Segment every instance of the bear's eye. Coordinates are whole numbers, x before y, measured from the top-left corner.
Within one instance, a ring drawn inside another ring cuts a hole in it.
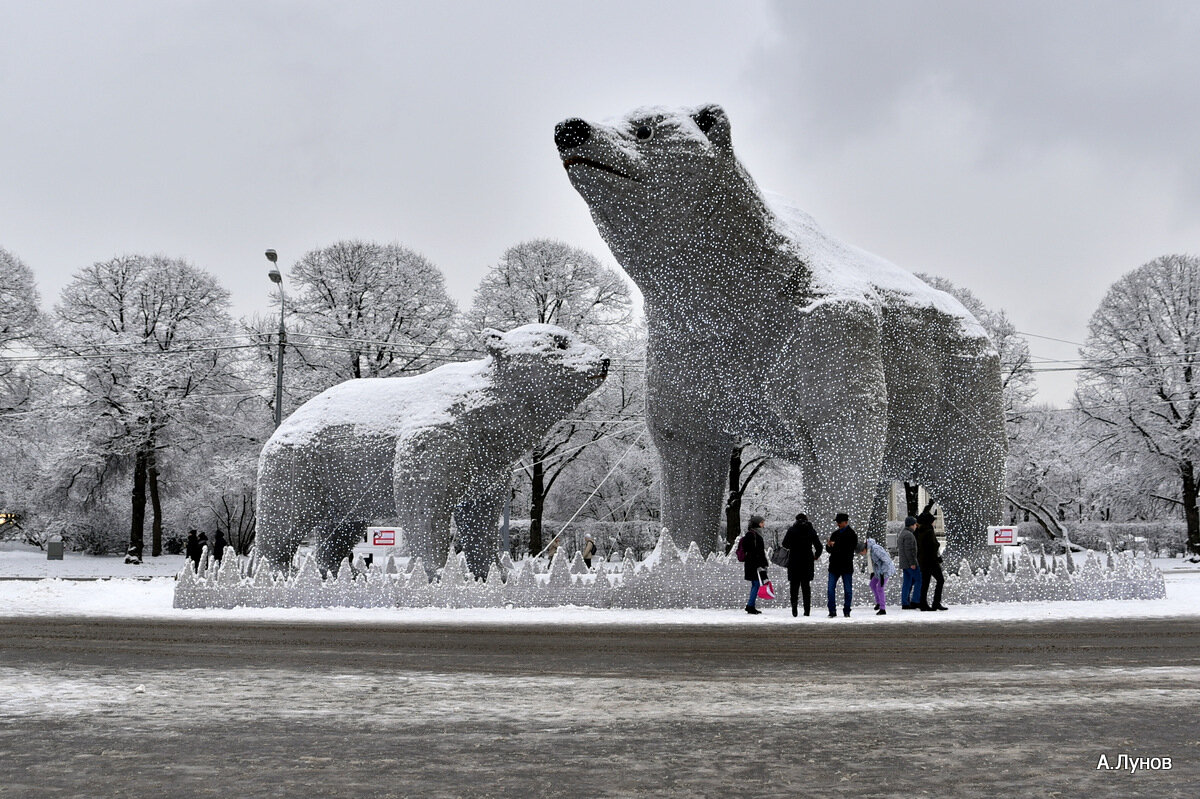
[[[654,130],[651,126],[643,124],[638,126],[635,130],[635,135],[638,140],[645,141],[652,139],[654,135]]]
[[[716,116],[711,109],[706,108],[697,113],[693,118],[698,128],[703,132],[707,134],[713,127],[716,123]]]

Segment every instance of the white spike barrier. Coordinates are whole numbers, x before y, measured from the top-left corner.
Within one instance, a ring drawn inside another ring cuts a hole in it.
[[[369,570],[343,562],[336,575],[322,572],[315,560],[308,556],[291,577],[271,573],[265,559],[251,558],[258,567],[253,573],[242,573],[235,557],[229,557],[218,567],[184,568],[177,582],[173,606],[180,609],[250,607],[443,607],[447,608],[583,606],[605,608],[654,609],[689,608],[741,608],[748,593],[742,566],[732,555],[711,554],[704,559],[694,543],[681,553],[665,530],[654,550],[639,563],[627,552],[623,562],[577,574],[561,551],[555,555],[546,574],[535,574],[530,560],[515,564],[506,557],[492,567],[486,580],[473,580],[462,556],[451,552],[436,578],[430,581],[420,563],[410,563],[407,571],[385,563]],[[968,561],[962,561],[956,573],[948,573],[942,597],[949,604],[1001,602],[1162,599],[1166,595],[1163,575],[1144,556],[1110,552],[1104,559],[1089,551],[1081,567],[1050,560],[1050,571],[1023,546],[1015,571],[1009,572],[997,557],[986,570],[973,571]],[[865,573],[855,571],[854,602],[863,606],[873,601]],[[888,581],[889,602],[898,604],[899,579]],[[818,605],[822,604],[824,587],[820,573],[814,589]],[[769,576],[782,586],[787,576],[773,566]]]

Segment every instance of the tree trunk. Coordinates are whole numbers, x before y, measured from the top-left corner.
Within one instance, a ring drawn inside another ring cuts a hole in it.
[[[540,553],[543,547],[542,538],[542,527],[545,497],[545,473],[542,461],[544,454],[536,450],[532,453],[533,461],[531,483],[530,524],[529,535],[529,551],[532,556]]]
[[[146,462],[146,474],[152,509],[152,556],[157,557],[162,554],[162,511],[158,485],[158,478],[156,462],[156,453],[152,443],[147,449]]]
[[[742,465],[742,457],[743,447],[734,447],[731,453],[728,477],[728,492],[725,510],[726,522],[726,553],[731,549],[741,530],[740,523],[742,494],[740,484],[740,476]]]
[[[144,450],[139,449],[135,456],[135,464],[133,480],[130,537],[129,554],[134,554],[140,559],[142,555],[144,544],[143,534],[146,498],[146,486],[147,466]]]
[[[1188,551],[1194,555],[1200,555],[1200,513],[1197,508],[1197,492],[1196,477],[1193,462],[1185,460],[1180,465],[1180,470],[1182,481],[1182,498],[1187,529]]]
[[[906,515],[916,517],[919,511],[920,490],[920,486],[915,483],[903,482],[906,505]]]

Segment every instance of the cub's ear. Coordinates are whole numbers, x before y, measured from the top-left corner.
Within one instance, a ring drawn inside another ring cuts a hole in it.
[[[715,146],[726,149],[732,148],[731,141],[730,122],[723,108],[715,103],[700,108],[691,116],[697,126],[709,139]]]
[[[503,336],[502,332],[491,328],[487,328],[480,332],[480,340],[483,345],[486,352],[494,357],[499,357],[505,354],[505,349]]]

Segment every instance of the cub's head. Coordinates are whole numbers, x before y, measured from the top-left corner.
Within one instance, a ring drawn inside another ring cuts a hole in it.
[[[715,216],[735,210],[737,204],[761,206],[761,196],[733,154],[729,120],[720,105],[671,110],[662,108],[640,109],[608,125],[572,118],[557,124],[554,143],[572,184],[588,204],[596,224],[617,257],[628,270],[630,260],[638,261],[647,240],[673,246],[672,237],[685,237],[706,224],[711,228]]]
[[[548,412],[565,414],[601,385],[607,376],[609,361],[600,350],[559,327],[543,324],[529,324],[504,332],[491,329],[484,330],[481,335],[485,349],[494,362],[497,386],[502,390],[515,396],[532,407],[543,408]]]

